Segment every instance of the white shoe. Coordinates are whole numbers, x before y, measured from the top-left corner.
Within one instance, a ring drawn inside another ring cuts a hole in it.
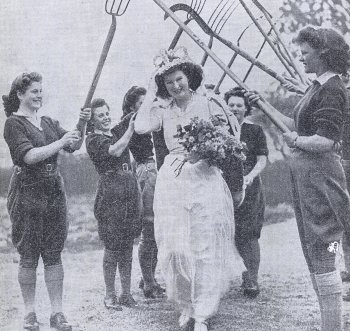
[[[208,325],[206,321],[201,321],[203,322],[197,321],[195,322],[194,331],[208,331]]]

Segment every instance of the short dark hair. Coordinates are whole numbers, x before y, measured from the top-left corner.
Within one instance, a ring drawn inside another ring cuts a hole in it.
[[[100,98],[96,98],[91,101],[91,119],[88,121],[86,129],[86,133],[93,133],[94,131],[94,126],[93,122],[94,110],[98,109],[97,108],[105,106],[110,110],[110,108],[106,101],[104,99]]]
[[[332,70],[340,74],[346,74],[350,67],[350,59],[349,46],[344,39],[339,33],[332,29],[324,28],[315,28],[310,26],[304,28],[300,30],[298,35],[293,41],[298,44],[305,43],[309,44],[313,49],[319,50],[321,54],[320,57],[323,60],[330,70]]]
[[[231,89],[224,94],[224,99],[227,105],[229,100],[232,96],[243,98],[246,109],[247,109],[244,115],[244,116],[248,116],[251,112],[252,109],[249,103],[248,104],[248,100],[245,96],[244,93],[245,93],[243,89],[239,87],[235,87]]]
[[[201,66],[190,62],[181,63],[174,66],[165,71],[161,74],[155,76],[155,80],[158,88],[156,94],[156,96],[161,98],[166,99],[170,97],[170,95],[165,85],[164,79],[166,75],[168,75],[178,70],[183,72],[186,76],[189,82],[189,88],[195,92],[201,84],[203,77],[203,71]]]
[[[123,100],[122,111],[123,109],[123,114],[122,118],[129,114],[129,113],[133,111],[133,108],[138,101],[140,96],[145,95],[147,91],[144,87],[132,86],[126,93]]]
[[[26,91],[33,82],[42,82],[42,76],[36,72],[32,72],[28,73],[24,72],[15,78],[11,86],[10,91],[8,95],[3,95],[2,98],[5,112],[7,117],[8,117],[13,113],[18,111],[20,105],[20,101],[17,94],[19,92],[22,94],[26,92]]]

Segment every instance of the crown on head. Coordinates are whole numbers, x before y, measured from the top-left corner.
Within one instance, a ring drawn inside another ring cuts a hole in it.
[[[156,76],[157,75],[159,75],[163,73],[167,70],[176,65],[184,63],[193,63],[192,59],[189,57],[188,52],[186,48],[182,46],[180,46],[168,51],[164,49],[160,50],[160,53],[156,56],[154,57],[153,62],[157,70]]]

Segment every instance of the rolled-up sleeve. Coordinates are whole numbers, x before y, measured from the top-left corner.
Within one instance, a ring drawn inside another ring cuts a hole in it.
[[[260,126],[257,126],[256,142],[255,147],[255,154],[261,156],[268,156],[269,151],[267,145],[266,138],[265,134],[263,130]]]
[[[4,132],[4,138],[9,147],[10,151],[14,164],[20,164],[24,163],[23,159],[27,152],[35,147],[33,145],[27,136],[25,127],[20,122],[15,119],[10,117],[5,123]]]
[[[109,149],[111,145],[111,140],[105,136],[96,134],[92,134],[86,138],[86,145],[87,151],[90,157],[93,162],[101,162],[106,161],[110,158]]]

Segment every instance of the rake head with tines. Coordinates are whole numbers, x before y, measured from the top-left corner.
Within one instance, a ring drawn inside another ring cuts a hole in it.
[[[203,9],[206,2],[206,0],[191,0],[191,4],[190,7],[196,14],[200,15]],[[168,48],[170,50],[175,48],[182,34],[183,30],[179,27],[171,42]],[[193,19],[193,15],[192,17],[191,11],[187,11],[187,18],[184,22],[185,25],[188,25]],[[173,10],[175,11],[178,9],[182,9],[180,8],[184,5],[181,3],[172,6]],[[163,19],[167,19],[168,16],[169,15],[165,14]]]
[[[203,9],[206,2],[206,0],[191,0],[191,5],[190,5],[193,10],[199,14],[201,13]],[[187,20],[189,20],[189,21],[193,19],[190,13],[188,13],[187,16]]]
[[[116,2],[118,1],[114,0],[106,0],[105,5],[105,10],[107,14],[115,16],[122,16],[126,11],[130,2],[130,0],[126,0],[126,1],[123,0]]]
[[[220,33],[227,22],[237,7],[238,5],[234,6],[236,1],[237,0],[221,0],[212,13],[209,19],[207,24],[215,34],[220,34]],[[208,58],[208,54],[205,52],[201,61],[201,65],[204,66]],[[207,46],[211,49],[213,44],[213,40],[214,36],[211,35]]]
[[[212,13],[207,23],[211,28],[213,31],[219,34],[226,23],[233,13],[237,7],[239,5],[234,6],[236,0],[221,0]]]

